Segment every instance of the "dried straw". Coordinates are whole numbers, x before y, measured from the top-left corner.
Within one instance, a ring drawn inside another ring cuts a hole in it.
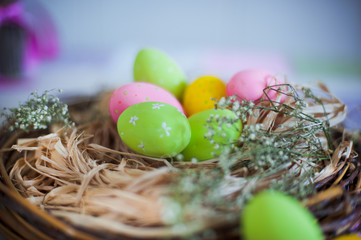
[[[234,223],[235,219],[227,219],[213,209],[204,210],[203,219],[191,219],[187,224],[187,231],[175,229],[168,225],[163,218],[163,200],[169,193],[169,185],[178,173],[172,169],[209,168],[218,167],[217,158],[199,163],[177,162],[142,156],[134,153],[120,140],[114,125],[105,114],[73,130],[59,129],[52,133],[35,138],[27,139],[20,139],[12,148],[22,153],[11,168],[9,176],[22,195],[32,203],[77,226],[100,231],[104,231],[134,237],[153,238],[182,236],[200,231],[207,228],[213,228],[226,223]],[[334,177],[337,173],[341,172],[331,188],[325,188],[318,194],[308,199],[304,204],[310,207],[322,202],[327,199],[332,199],[344,195],[344,190],[339,186],[345,177],[349,177],[351,161],[356,155],[351,141],[344,141],[334,150],[331,160],[318,167],[322,170],[314,177],[314,181],[321,184]],[[320,84],[320,90],[326,96],[322,98],[323,106],[316,102],[310,102],[304,112],[320,119],[327,119],[332,127],[338,124],[346,117],[346,106],[338,99],[334,97],[324,85]],[[264,179],[256,183],[248,182],[242,178],[252,173],[247,168],[235,169],[222,190],[222,196],[229,197],[251,188],[258,191],[267,187],[271,179]],[[268,130],[276,132],[288,126],[292,126],[297,119],[272,111],[263,111],[248,117],[247,124],[262,123]],[[354,193],[361,190],[361,174],[359,170],[356,175],[358,182],[353,189]],[[275,179],[282,177],[288,166],[271,177]],[[103,97],[100,105],[95,105],[95,109],[107,109],[101,105],[106,103]],[[290,97],[286,99],[286,104],[293,106],[296,102]],[[319,135],[323,142],[327,143],[325,136]]]

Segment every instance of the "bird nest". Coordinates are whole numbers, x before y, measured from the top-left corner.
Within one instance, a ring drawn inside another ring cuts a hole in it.
[[[217,158],[200,162],[184,162],[176,158],[163,159],[144,156],[134,153],[120,139],[115,125],[106,111],[109,97],[108,93],[85,99],[70,99],[70,114],[78,126],[71,128],[64,128],[58,125],[51,125],[48,130],[26,132],[2,130],[0,137],[0,192],[1,206],[0,232],[12,239],[127,239],[194,238],[217,239],[240,238],[239,219],[244,205],[252,195],[264,189],[276,189],[296,197],[317,219],[327,240],[346,233],[353,233],[361,230],[361,162],[356,153],[359,149],[360,138],[339,126],[346,116],[346,106],[331,94],[325,86],[320,84],[314,96],[305,87],[286,85],[286,100],[281,102],[281,93],[276,101],[266,99],[255,104],[244,101],[240,104],[231,99],[218,101],[217,106],[232,109],[243,119],[244,131],[239,141]]]

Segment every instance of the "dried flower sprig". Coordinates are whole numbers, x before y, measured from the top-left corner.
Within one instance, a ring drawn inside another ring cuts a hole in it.
[[[215,169],[204,171],[200,171],[197,169],[190,169],[179,171],[177,177],[169,189],[171,198],[167,199],[168,208],[164,208],[169,211],[164,212],[164,220],[168,223],[172,224],[186,220],[196,212],[200,212],[200,206],[217,206],[219,207],[224,206],[224,201],[219,193],[219,189],[223,180],[223,174],[219,169]]]
[[[19,108],[5,108],[1,115],[4,116],[7,121],[10,125],[9,130],[12,131],[18,129],[20,129],[28,132],[34,130],[47,129],[51,123],[61,123],[68,127],[75,125],[70,119],[70,117],[67,104],[60,102],[59,98],[56,95],[48,94],[52,91],[45,91],[43,94],[39,95],[37,91],[33,91],[28,100],[24,103],[19,103]],[[62,90],[57,90],[60,92]]]
[[[284,174],[281,178],[282,179],[272,179],[270,183],[269,189],[280,191],[296,197],[300,199],[304,199],[311,195],[315,193],[316,191],[315,185],[312,179],[314,172],[315,171],[308,171],[303,174],[297,177],[295,177],[295,173],[291,172],[288,172]]]
[[[178,212],[177,218],[173,215],[173,223],[179,223],[187,221],[187,213],[202,212],[198,209],[208,208],[213,209],[222,208],[223,210],[228,209],[230,213],[240,211],[244,205],[253,194],[263,188],[267,188],[281,191],[300,199],[307,197],[315,191],[313,180],[318,164],[324,159],[330,159],[324,145],[320,140],[320,136],[327,136],[327,119],[323,120],[307,113],[306,109],[309,103],[323,104],[321,100],[312,94],[311,90],[302,89],[300,93],[290,85],[286,85],[282,88],[288,91],[281,91],[278,85],[272,89],[286,95],[289,99],[286,103],[271,100],[266,93],[266,98],[258,102],[253,102],[244,100],[236,101],[237,96],[219,99],[216,104],[216,108],[226,108],[232,110],[244,123],[243,132],[237,141],[231,142],[217,142],[218,137],[210,126],[205,136],[216,148],[221,146],[224,150],[218,158],[219,169],[214,170],[211,174],[209,170],[190,170],[179,174],[170,188],[170,212]],[[261,123],[250,124],[248,121],[252,118],[264,119],[268,113],[281,114],[286,119],[292,118],[292,121],[275,123],[267,128]],[[234,123],[234,119],[211,116],[207,121],[211,127],[216,124],[220,126]],[[246,169],[247,174],[237,178],[240,169]],[[223,190],[227,194],[220,194]],[[175,205],[176,209],[171,210]]]
[[[190,169],[179,171],[177,176],[173,180],[167,189],[169,190],[169,197],[163,198],[162,218],[165,223],[171,225],[173,230],[177,232],[181,231],[185,236],[189,229],[186,223],[192,222],[193,227],[198,224],[203,224],[200,220],[205,218],[209,221],[223,219],[228,221],[232,220],[234,221],[239,218],[239,209],[235,201],[238,199],[226,197],[228,193],[223,191],[228,188],[226,186],[230,181],[218,167],[213,169]],[[199,235],[189,235],[185,239],[213,239],[216,233],[210,228]]]
[[[225,174],[231,174],[234,168],[238,169],[244,167],[258,177],[265,178],[269,177],[278,172],[286,169],[288,173],[292,167],[296,169],[290,176],[284,175],[283,178],[278,178],[276,183],[271,184],[272,188],[278,189],[295,196],[301,198],[311,193],[312,187],[312,177],[315,171],[315,167],[322,160],[329,159],[329,155],[320,139],[320,135],[329,136],[327,119],[323,121],[309,114],[304,111],[310,100],[322,105],[322,101],[314,95],[310,89],[302,89],[302,98],[293,86],[287,84],[283,87],[288,92],[283,92],[279,90],[278,85],[271,89],[292,98],[292,105],[276,101],[272,101],[265,92],[266,98],[256,103],[244,100],[240,103],[232,100],[236,97],[226,99],[222,99],[218,102],[217,107],[231,109],[242,119],[245,124],[242,134],[235,147],[229,147],[229,151],[223,152],[219,158],[219,163]],[[247,120],[251,116],[264,114],[265,111],[272,112],[293,118],[292,125],[282,126],[282,123],[267,129],[261,124],[248,125]],[[280,188],[280,186],[289,186],[292,182],[293,186]],[[276,131],[272,130],[277,127]]]

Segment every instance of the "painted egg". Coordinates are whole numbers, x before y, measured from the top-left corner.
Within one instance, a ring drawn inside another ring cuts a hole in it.
[[[355,234],[353,235],[345,235],[332,239],[335,240],[361,240],[361,236],[359,236]]]
[[[263,91],[266,87],[275,85],[284,83],[280,79],[275,77],[272,73],[262,70],[245,70],[239,72],[234,75],[228,83],[226,87],[226,92],[227,96],[231,96],[236,95],[240,98],[249,101],[255,101],[261,99],[264,95],[264,91]],[[272,100],[276,100],[277,92],[273,90],[268,90],[267,95]],[[283,101],[287,95],[283,95],[282,99]]]
[[[323,237],[321,229],[313,215],[295,199],[280,192],[265,190],[252,198],[246,205],[243,211],[242,216],[243,233],[246,240],[306,240],[322,240]]]
[[[140,82],[135,82],[124,85],[115,90],[114,90],[109,102],[109,110],[111,115],[114,122],[118,122],[117,121],[121,113],[130,106],[142,102],[153,101],[166,103],[171,105],[175,107],[184,113],[183,107],[179,101],[168,91],[156,85],[150,83]]]
[[[186,86],[186,79],[184,74],[175,62],[168,56],[164,53],[158,50],[149,48],[143,49],[137,54],[134,65],[134,81],[149,82],[155,84],[164,88],[172,93],[180,100],[183,95],[183,93]]]
[[[211,159],[217,157],[226,147],[234,143],[240,135],[242,131],[242,123],[233,112],[227,109],[209,109],[195,114],[188,118],[191,129],[191,133],[192,133],[190,142],[186,148],[182,152],[185,160],[189,161],[195,158],[200,161]],[[205,137],[209,129],[215,133],[211,139],[215,141],[211,143],[210,139],[206,138]],[[215,119],[220,119],[225,118],[229,119],[227,122],[220,125]],[[212,119],[209,123],[206,121],[212,118]]]
[[[196,80],[186,88],[183,98],[183,105],[187,115],[190,116],[196,113],[206,110],[214,108],[215,101],[210,98],[219,99],[226,96],[225,85],[221,80],[215,77],[211,76],[205,76],[199,78]]]
[[[156,157],[173,157],[182,151],[189,143],[191,136],[191,132],[189,123],[185,115],[174,106],[160,102],[142,102],[128,107],[120,116],[117,123],[118,132],[121,138],[127,146],[136,152],[147,156]]]

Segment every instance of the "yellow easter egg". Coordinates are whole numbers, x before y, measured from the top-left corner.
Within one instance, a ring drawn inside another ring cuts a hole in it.
[[[226,96],[226,87],[224,83],[218,78],[213,76],[204,76],[197,79],[187,87],[183,96],[183,105],[184,109],[188,116],[195,114],[202,111],[214,108],[214,102],[211,98],[219,99]]]
[[[332,239],[335,240],[361,240],[361,236],[359,236],[355,234],[356,235],[345,235]]]

